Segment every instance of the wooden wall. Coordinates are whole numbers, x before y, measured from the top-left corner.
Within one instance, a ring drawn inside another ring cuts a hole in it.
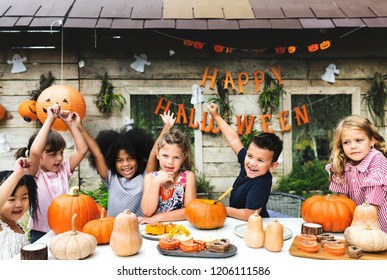
[[[93,99],[100,89],[100,78],[107,71],[113,83],[116,94],[121,94],[130,102],[130,95],[191,94],[191,85],[200,84],[205,67],[217,68],[223,74],[229,70],[235,78],[237,72],[248,72],[251,80],[254,71],[259,70],[269,71],[270,67],[280,66],[282,78],[286,89],[289,94],[316,92],[324,93],[359,92],[362,97],[369,88],[369,80],[375,72],[385,72],[387,68],[387,39],[378,31],[372,31],[333,42],[331,49],[314,53],[301,52],[294,55],[259,54],[248,52],[236,52],[232,54],[217,54],[208,49],[198,50],[184,46],[180,41],[157,33],[133,31],[122,34],[122,39],[112,39],[112,33],[66,30],[63,42],[58,34],[38,34],[39,38],[28,36],[22,37],[12,34],[0,33],[0,103],[7,109],[7,115],[0,123],[0,133],[4,133],[12,149],[10,152],[0,153],[0,170],[13,168],[14,160],[13,155],[17,149],[26,145],[30,136],[38,127],[36,122],[27,123],[18,115],[18,105],[29,97],[29,93],[36,88],[40,75],[52,72],[56,78],[56,82],[74,86],[84,95],[87,105],[87,111],[83,123],[94,137],[101,129],[118,128],[124,124],[125,115],[130,117],[130,107],[128,102],[121,114],[115,114],[107,119],[100,114],[93,103]],[[197,169],[216,187],[214,191],[224,191],[232,184],[238,173],[239,169],[236,158],[222,135],[214,136],[195,130],[195,148]],[[253,129],[262,130],[259,118],[261,112],[257,105],[258,94],[255,90],[255,84],[251,81],[245,87],[245,95],[229,95],[235,114],[242,115],[248,114],[257,116]],[[275,114],[272,122],[277,134],[284,140],[283,163],[273,172],[276,179],[291,170],[291,154],[290,133],[281,133],[278,118]],[[73,179],[72,184],[79,184],[78,179],[82,178],[81,185],[86,188],[97,188],[100,181],[95,171],[91,169],[85,158]],[[6,62],[16,53],[26,57],[27,72],[11,74],[11,65]],[[137,72],[130,68],[134,54],[146,53],[151,64],[145,67],[145,73]],[[340,70],[340,74],[336,76],[336,83],[330,84],[320,79],[329,63],[334,63]],[[57,49],[37,49],[13,48],[17,46],[31,46],[43,43],[47,45],[54,45]],[[262,38],[249,36],[240,40],[252,44],[263,45]],[[68,132],[62,132],[68,144],[66,155],[72,151],[72,139]],[[196,119],[200,122],[202,112],[206,111],[206,105],[196,105]],[[211,90],[207,81],[204,91],[206,99],[216,94],[216,89]],[[282,100],[280,110],[291,110],[289,101]],[[290,42],[292,34],[285,32],[281,35]],[[360,113],[369,116],[363,102]],[[278,41],[273,38],[264,42],[266,46]],[[214,39],[208,34],[201,34],[201,39]],[[86,62],[83,68],[77,67],[80,60]],[[386,128],[380,128],[382,134],[386,136]],[[227,40],[218,34],[216,40]],[[151,113],[154,108],[143,108]],[[170,50],[175,51],[174,55],[170,55]],[[63,49],[63,61],[61,54]],[[235,122],[235,116],[231,119]]]

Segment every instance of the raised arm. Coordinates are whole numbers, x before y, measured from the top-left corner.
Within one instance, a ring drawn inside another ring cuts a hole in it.
[[[98,144],[95,140],[82,125],[80,119],[77,119],[77,127],[84,139],[87,145],[89,150],[92,154],[95,160],[97,171],[100,176],[103,180],[106,179],[108,172],[108,168],[107,164]]]
[[[16,162],[14,170],[6,180],[1,184],[0,189],[0,210],[12,194],[16,186],[19,181],[29,170],[30,165],[30,161],[26,158],[19,158]]]
[[[216,104],[212,103],[207,105],[208,110],[216,122],[222,133],[225,137],[230,146],[236,155],[238,154],[240,150],[244,147],[242,142],[238,134],[218,113],[218,107]]]
[[[29,170],[29,174],[34,176],[38,172],[40,164],[41,157],[44,151],[51,128],[54,123],[58,117],[60,112],[60,105],[56,104],[47,109],[47,117],[35,138],[31,146],[31,150],[30,151],[29,156],[31,163],[30,169]]]
[[[175,122],[176,118],[175,119],[174,114],[169,111],[159,115],[163,119],[164,124],[163,128],[155,142],[150,153],[145,171],[147,173],[158,170],[158,163],[157,156],[158,144],[161,139],[163,136],[165,134],[172,128]]]
[[[72,173],[85,156],[88,150],[87,144],[86,144],[85,140],[77,127],[77,123],[79,122],[80,118],[79,114],[75,112],[73,113],[66,111],[61,111],[59,117],[64,121],[68,128],[72,136],[74,143],[75,147],[74,152],[70,155],[69,159],[70,163],[70,169]]]

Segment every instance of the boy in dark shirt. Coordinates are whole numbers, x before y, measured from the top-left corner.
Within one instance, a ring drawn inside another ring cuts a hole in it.
[[[278,136],[273,133],[264,133],[254,136],[253,141],[246,150],[238,134],[218,113],[216,104],[212,103],[207,106],[208,110],[212,116],[234,152],[237,155],[241,168],[240,172],[233,185],[233,189],[230,196],[230,206],[226,207],[228,216],[247,221],[250,215],[257,211],[263,217],[269,217],[266,206],[271,191],[272,181],[272,177],[270,170],[278,166],[279,163],[277,161],[283,147],[283,143]]]

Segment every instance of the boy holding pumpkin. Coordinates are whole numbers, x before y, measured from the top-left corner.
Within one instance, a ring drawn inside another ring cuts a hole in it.
[[[228,216],[247,221],[249,217],[257,211],[261,217],[269,217],[266,206],[271,190],[272,182],[272,177],[270,170],[278,166],[278,159],[283,147],[283,141],[273,133],[264,133],[254,136],[253,140],[249,147],[245,148],[238,134],[218,113],[216,104],[212,103],[207,106],[208,110],[212,116],[234,152],[237,155],[241,168],[240,172],[233,185],[233,189],[230,196],[230,206],[226,207]]]

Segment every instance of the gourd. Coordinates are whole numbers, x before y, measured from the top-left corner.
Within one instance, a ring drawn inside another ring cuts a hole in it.
[[[378,216],[377,209],[375,206],[369,204],[369,203],[366,202],[357,206],[355,209],[353,219],[351,225],[352,226],[366,226],[367,224],[372,227],[379,228],[380,230],[380,225],[378,220]]]
[[[227,217],[227,212],[225,206],[221,202],[210,199],[194,199],[186,205],[185,210],[187,221],[197,228],[200,229],[214,229],[222,227]]]
[[[106,216],[106,209],[102,207],[100,217],[99,219],[92,220],[86,223],[81,231],[92,235],[97,239],[98,245],[103,244],[107,244],[110,242],[110,238],[112,233],[115,218],[110,216]]]
[[[76,230],[76,225],[75,221],[78,214],[74,214],[71,220],[72,231],[70,231],[59,234],[52,238],[49,245],[50,251],[55,258],[63,260],[76,260],[83,259],[94,253],[97,246],[97,241],[95,237],[89,234],[81,232]]]
[[[282,250],[283,244],[283,225],[276,220],[273,220],[267,224],[265,232],[265,238],[264,245],[267,250],[273,252],[278,252]]]
[[[82,231],[84,225],[91,220],[99,218],[98,209],[96,203],[90,196],[79,193],[79,186],[72,186],[67,194],[63,194],[54,199],[49,206],[47,211],[47,215],[48,223],[51,229],[57,234],[65,232],[71,230],[71,225],[66,221],[70,221],[74,212],[78,215],[76,223],[76,228],[78,231]]]
[[[354,211],[357,205],[354,201],[346,197],[342,196],[328,194],[324,196],[315,195],[306,199],[303,203],[301,207],[301,215],[305,222],[310,223],[316,223],[322,225],[324,232],[343,232],[349,225],[350,227],[353,217]]]
[[[378,228],[372,227],[367,225],[365,226],[349,226],[344,232],[344,236],[345,240],[349,246],[353,246],[360,247],[365,252],[378,252],[382,251],[387,250],[387,234]]]
[[[254,248],[261,248],[264,246],[265,238],[265,233],[263,229],[263,225],[262,218],[257,211],[255,213],[249,216],[245,233],[243,237],[246,245],[249,247]]]
[[[119,256],[130,256],[138,253],[141,248],[142,244],[142,236],[139,229],[139,226],[136,214],[131,212],[128,208],[126,210],[118,214],[115,218],[113,229],[110,240],[110,245],[114,253]]]

